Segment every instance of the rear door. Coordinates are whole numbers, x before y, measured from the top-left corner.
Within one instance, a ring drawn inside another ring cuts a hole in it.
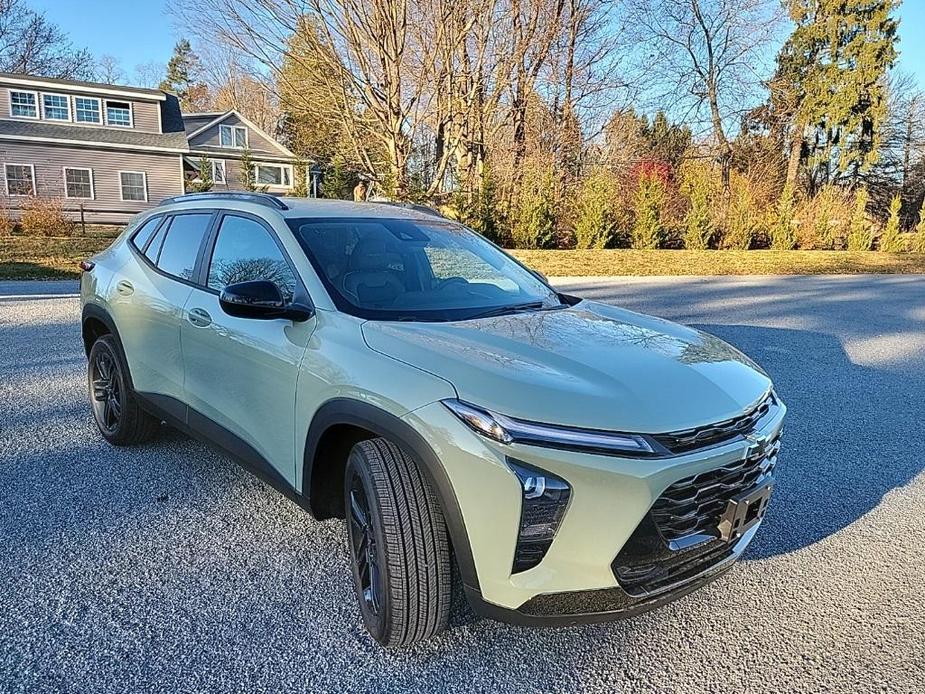
[[[184,306],[191,292],[199,258],[215,215],[211,210],[158,215],[144,223],[128,242],[132,245],[133,261],[126,264],[116,281],[112,294],[111,309],[118,328],[135,389],[145,394],[159,396],[158,403],[172,411],[176,408],[182,410],[184,369],[182,363],[179,328]]]
[[[270,224],[258,217],[241,212],[225,212],[219,218],[204,254],[202,284],[193,289],[186,302],[181,333],[190,424],[203,430],[254,464],[268,461],[273,469],[264,471],[272,475],[280,475],[292,486],[295,473],[294,420],[295,397],[299,367],[317,319],[297,323],[287,319],[260,320],[233,317],[224,313],[219,302],[220,291],[229,284],[257,279],[274,281],[287,299],[310,303],[310,299],[293,266]]]

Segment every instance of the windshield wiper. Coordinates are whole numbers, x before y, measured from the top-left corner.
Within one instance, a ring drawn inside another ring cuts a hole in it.
[[[544,305],[543,300],[496,307],[491,309],[468,316],[467,320],[491,317],[517,313],[533,310],[543,309]],[[552,308],[559,308],[557,307],[549,307]]]

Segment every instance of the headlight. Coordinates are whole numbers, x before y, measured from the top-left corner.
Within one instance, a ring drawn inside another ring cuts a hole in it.
[[[529,422],[490,412],[455,399],[448,399],[441,402],[474,431],[501,443],[521,443],[545,447],[622,455],[653,455],[657,451],[646,437],[640,435],[572,428],[540,423]]]

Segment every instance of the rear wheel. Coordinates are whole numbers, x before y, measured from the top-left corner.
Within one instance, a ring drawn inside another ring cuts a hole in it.
[[[96,339],[91,349],[88,361],[88,387],[94,419],[103,437],[113,445],[133,445],[142,443],[150,439],[158,428],[159,422],[141,409],[128,381],[126,369],[119,355],[114,338],[109,334]]]
[[[450,603],[450,557],[445,524],[435,495],[414,461],[400,448],[385,439],[379,438],[356,443],[350,454],[345,472],[345,501],[348,541],[351,554],[356,592],[365,627],[377,641],[386,646],[403,646],[428,638],[443,630],[448,622]]]

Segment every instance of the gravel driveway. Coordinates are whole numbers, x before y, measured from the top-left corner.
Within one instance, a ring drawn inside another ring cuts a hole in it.
[[[578,294],[702,327],[746,350],[774,377],[790,411],[775,500],[758,538],[736,569],[705,589],[632,621],[557,630],[527,630],[459,615],[446,635],[409,650],[384,652],[361,629],[349,578],[341,522],[318,522],[213,450],[168,430],[146,447],[118,450],[105,445],[92,424],[84,390],[85,359],[79,343],[78,302],[74,283],[0,283],[0,690],[55,692],[248,692],[439,691],[560,692],[925,691],[925,276],[881,276],[564,280],[557,283]]]

